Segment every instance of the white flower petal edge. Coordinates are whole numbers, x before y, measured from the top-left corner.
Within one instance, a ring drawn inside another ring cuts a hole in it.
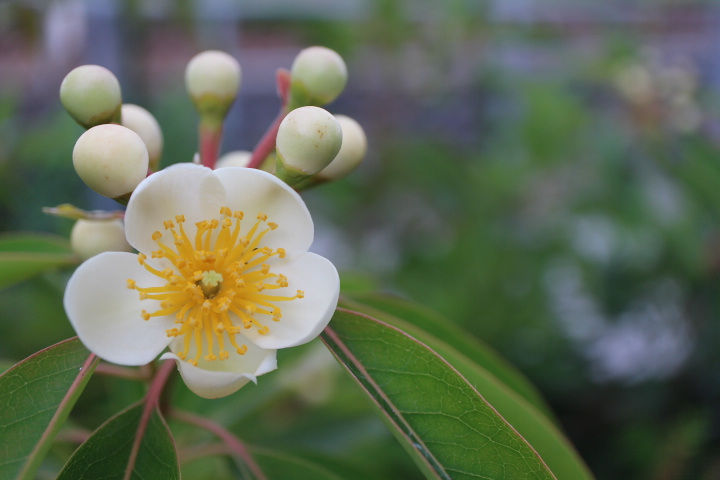
[[[125,220],[127,241],[137,250],[149,256],[150,252],[157,249],[157,245],[151,238],[153,231],[164,231],[163,222],[168,220],[175,221],[175,215],[184,215],[188,225],[193,225],[197,222],[217,217],[220,209],[226,202],[226,195],[224,186],[209,168],[189,163],[179,163],[171,166],[146,178],[134,191],[127,206]]]
[[[314,236],[314,229],[312,219],[305,204],[297,192],[275,176],[261,170],[239,167],[230,167],[215,170],[214,173],[223,184],[227,193],[227,205],[233,210],[241,210],[250,218],[254,218],[260,211],[268,216],[268,221],[280,225],[277,229],[267,236],[263,243],[273,249],[282,248],[293,253],[302,253],[307,251],[312,243]]]
[[[323,257],[312,253],[305,253],[276,261],[273,265],[273,270],[287,276],[289,284],[287,288],[276,290],[272,294],[283,295],[292,294],[297,290],[304,290],[304,298],[290,301],[277,303],[282,309],[283,317],[277,322],[272,321],[269,316],[256,314],[271,331],[265,335],[260,335],[254,327],[242,333],[256,345],[266,349],[275,349],[291,347],[306,343],[318,336],[330,321],[338,301],[340,284],[337,271],[332,263]]]
[[[227,360],[208,362],[201,358],[197,367],[185,361],[180,360],[174,353],[167,352],[161,356],[161,360],[174,359],[185,383],[191,391],[204,398],[212,399],[219,398],[232,394],[250,381],[257,384],[257,377],[274,370],[277,368],[276,350],[264,350],[249,343],[246,355],[232,355]],[[178,342],[176,339],[171,349],[175,350]]]
[[[166,334],[166,330],[172,327],[173,321],[171,317],[155,318],[148,321],[143,320],[140,315],[143,305],[136,291],[127,288],[127,279],[134,279],[146,286],[160,286],[166,282],[151,274],[138,263],[136,255],[122,252],[106,252],[91,258],[80,265],[68,283],[64,296],[64,304],[66,313],[79,338],[88,349],[106,361],[122,365],[144,365],[155,359],[171,340]]]

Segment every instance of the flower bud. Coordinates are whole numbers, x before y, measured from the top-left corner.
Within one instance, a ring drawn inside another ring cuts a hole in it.
[[[248,151],[232,151],[225,154],[219,158],[216,164],[215,168],[234,167],[246,167],[251,159],[252,153]]]
[[[63,105],[71,116],[83,127],[90,128],[94,126],[118,121],[122,103],[120,85],[113,73],[103,67],[95,65],[83,65],[72,70],[64,79],[60,87],[60,98]]]
[[[161,129],[157,121],[152,114],[142,107],[132,104],[124,104],[122,107],[122,120],[121,124],[138,134],[145,144],[148,152],[149,160],[149,166],[153,171],[157,171],[158,169],[163,147],[163,137]]]
[[[84,261],[100,253],[108,251],[131,252],[132,248],[129,244],[126,239],[123,222],[119,219],[99,220],[85,220],[81,219],[76,222],[72,230],[70,240],[73,251]]]
[[[339,152],[333,161],[326,167],[317,174],[318,180],[330,181],[342,178],[347,175],[358,166],[365,156],[367,149],[367,140],[363,129],[356,121],[349,117],[342,115],[335,116],[342,130],[342,144]]]
[[[137,134],[128,128],[114,124],[108,124],[94,127],[85,132],[77,141],[73,151],[73,163],[76,171],[83,181],[91,188],[102,195],[116,199],[120,197],[129,196],[138,184],[147,177],[148,161],[148,153],[145,144]]]
[[[339,151],[342,143],[342,130],[336,119],[329,112],[319,107],[307,106],[293,110],[284,118],[279,127],[276,142],[277,159],[276,164],[276,175],[290,185],[294,185],[303,179],[318,172],[327,166],[335,157]]]
[[[325,47],[316,46],[303,49],[295,59],[291,69],[291,98],[290,103],[291,109],[306,105],[322,106],[331,102],[343,91],[347,81],[347,70],[344,60],[334,51]]]
[[[213,116],[222,121],[237,95],[241,82],[241,68],[237,61],[231,56],[224,52],[211,50],[203,52],[197,55],[188,63],[185,73],[185,81],[188,92],[200,114]]]

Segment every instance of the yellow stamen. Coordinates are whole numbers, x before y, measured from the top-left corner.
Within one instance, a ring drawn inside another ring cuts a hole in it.
[[[303,298],[305,292],[298,290],[295,296],[267,295],[270,290],[288,287],[289,282],[285,275],[272,271],[272,257],[286,258],[286,251],[282,248],[273,249],[261,243],[266,235],[279,227],[276,223],[267,222],[268,216],[262,212],[257,215],[257,222],[249,228],[240,228],[244,213],[225,206],[219,209],[220,218],[212,218],[195,223],[195,232],[189,236],[184,229],[185,215],[176,215],[173,220],[163,221],[163,229],[171,231],[173,243],[162,243],[163,232],[155,231],[150,235],[160,249],[150,252],[153,259],[162,259],[173,266],[160,271],[147,262],[148,256],[138,253],[138,262],[149,272],[166,281],[165,285],[157,287],[138,287],[133,279],[127,279],[127,288],[139,291],[140,299],[158,302],[156,311],[141,310],[140,317],[147,321],[154,317],[173,316],[178,327],[166,330],[167,337],[182,338],[177,357],[195,366],[201,358],[208,362],[228,359],[232,353],[244,355],[248,347],[235,339],[243,330],[254,328],[262,336],[271,332],[263,316],[275,322],[281,321],[282,311],[275,303]],[[233,348],[229,351],[225,348],[228,342]],[[194,358],[187,358],[192,348]],[[267,228],[260,229],[264,221]]]

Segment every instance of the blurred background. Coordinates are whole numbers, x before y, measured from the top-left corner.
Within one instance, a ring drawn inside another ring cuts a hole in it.
[[[73,67],[92,62],[109,68],[121,81],[124,102],[143,105],[158,118],[166,139],[162,165],[190,161],[197,148],[197,118],[183,85],[183,69],[192,56],[205,49],[222,49],[237,57],[243,67],[243,87],[227,121],[222,150],[251,149],[278,112],[274,70],[289,67],[300,49],[317,44],[333,48],[346,59],[350,75],[347,90],[327,109],[354,117],[365,128],[371,148],[365,163],[348,178],[304,193],[317,227],[314,250],[330,258],[342,272],[347,290],[379,289],[425,303],[494,347],[532,380],[549,401],[566,433],[599,479],[718,479],[720,470],[720,4],[704,0],[623,1],[519,0],[210,0],[0,1],[0,230],[69,234],[73,222],[43,215],[40,208],[68,202],[85,209],[117,208],[85,187],[72,168],[71,151],[82,130],[64,111],[57,96],[61,80]],[[420,478],[418,471],[322,348],[314,344],[286,355],[296,356],[293,373],[276,372],[228,399],[205,403],[178,386],[179,401],[207,410],[253,445],[279,446],[323,462],[341,459],[381,479]],[[0,291],[0,358],[15,361],[73,334],[62,310],[62,291],[69,272],[60,270]],[[136,385],[95,379],[75,412],[80,427],[92,428],[139,396]],[[219,459],[211,465],[217,478],[236,478]],[[97,398],[111,398],[111,406],[100,407]],[[53,453],[59,459],[68,454],[60,445]],[[191,464],[183,478],[194,478]]]

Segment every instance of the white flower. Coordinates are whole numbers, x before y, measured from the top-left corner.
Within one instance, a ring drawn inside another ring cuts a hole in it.
[[[177,164],[148,177],[135,190],[129,202],[125,218],[127,241],[141,253],[104,252],[80,265],[67,285],[64,300],[66,312],[81,341],[101,358],[120,365],[142,365],[154,360],[168,345],[171,350],[160,358],[174,358],[188,387],[202,397],[216,398],[231,394],[257,376],[276,369],[276,350],[305,343],[316,337],[329,322],[339,297],[339,279],[336,269],[328,260],[307,251],[313,241],[313,225],[309,212],[298,194],[277,178],[261,170],[241,168],[208,169],[194,164]]]

